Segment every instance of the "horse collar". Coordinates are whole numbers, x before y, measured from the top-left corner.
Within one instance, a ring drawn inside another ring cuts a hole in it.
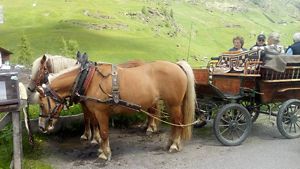
[[[79,95],[85,95],[87,90],[86,90],[89,86],[95,72],[96,68],[93,64],[89,63],[85,63],[87,64],[83,66],[81,66],[81,70],[76,79],[74,83],[74,85],[72,89],[71,94],[70,104],[74,103],[73,102],[77,103],[79,101],[78,96]]]

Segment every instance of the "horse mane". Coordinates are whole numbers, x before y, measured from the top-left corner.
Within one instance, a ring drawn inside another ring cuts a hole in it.
[[[76,69],[79,69],[80,67],[80,65],[75,65],[72,67],[70,67],[61,71],[58,73],[54,74],[50,74],[50,76],[48,78],[49,84],[51,84],[51,82],[59,76],[66,73],[70,72]]]
[[[66,67],[70,67],[71,65],[71,67],[76,64],[76,60],[71,58],[66,57],[57,55],[53,55],[55,56],[47,57],[49,62],[50,62],[53,67],[53,73],[57,73],[66,68]]]
[[[46,57],[46,62],[50,62],[53,67],[53,73],[57,73],[66,68],[67,67],[71,67],[69,66],[75,65],[76,61],[77,60],[69,58],[62,56],[56,55],[44,54]],[[39,69],[41,60],[43,56],[40,56],[33,62],[32,67],[32,71],[31,76],[32,74],[32,79],[35,79],[36,75],[37,77],[38,69]]]

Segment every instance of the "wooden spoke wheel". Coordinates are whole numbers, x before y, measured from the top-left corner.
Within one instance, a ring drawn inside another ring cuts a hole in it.
[[[277,119],[277,127],[281,134],[287,138],[296,138],[300,136],[300,100],[295,99],[291,99],[283,103],[278,112]]]
[[[239,104],[233,103],[225,105],[221,108],[217,114],[215,119],[214,120],[213,129],[217,139],[224,145],[231,146],[239,145],[247,138],[250,133],[252,126],[251,116],[250,115],[247,109]]]

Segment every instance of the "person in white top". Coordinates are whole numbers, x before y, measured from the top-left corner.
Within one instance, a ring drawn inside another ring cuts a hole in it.
[[[256,46],[251,49],[255,51],[262,50],[264,53],[264,55],[262,55],[262,61],[269,60],[272,55],[278,55],[283,54],[285,53],[284,48],[281,44],[280,46],[280,34],[276,32],[272,32],[268,37],[267,44],[266,46]]]

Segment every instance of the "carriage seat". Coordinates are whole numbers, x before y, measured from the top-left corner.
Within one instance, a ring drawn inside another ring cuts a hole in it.
[[[264,68],[271,69],[278,72],[284,72],[287,66],[300,66],[300,55],[266,55],[266,58],[265,63],[262,67]]]
[[[259,64],[261,63],[260,58],[260,51],[242,51],[244,52],[239,51],[236,51],[232,52],[225,52],[220,56],[218,61],[211,70],[213,74],[225,74],[232,73],[236,75],[237,74],[259,74]]]

